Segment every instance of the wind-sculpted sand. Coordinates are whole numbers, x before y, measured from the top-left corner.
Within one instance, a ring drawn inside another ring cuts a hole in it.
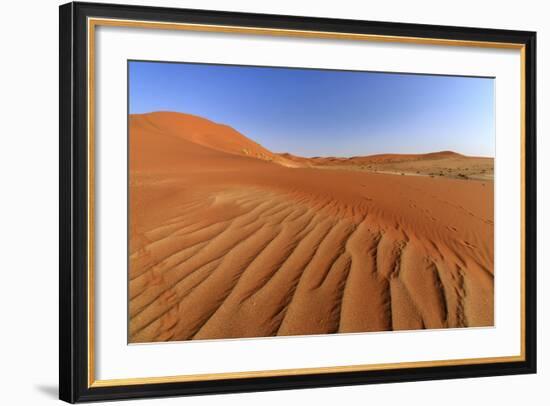
[[[233,130],[195,117],[173,113],[155,113],[130,117],[130,187],[129,342],[140,342],[361,332],[412,329],[484,326],[493,326],[493,182],[422,176],[403,176],[342,169],[327,170],[306,165],[290,165],[288,158],[272,153]],[[239,138],[237,143],[214,141],[218,136],[222,140]],[[199,124],[186,126],[195,119]]]

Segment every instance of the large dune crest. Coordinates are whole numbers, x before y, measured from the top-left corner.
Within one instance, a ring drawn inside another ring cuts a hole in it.
[[[361,169],[344,163],[320,164],[311,158],[275,154],[230,128],[199,118],[173,112],[130,116],[130,207],[129,342],[256,337],[481,326],[493,325],[493,181],[467,180],[450,176],[403,176]],[[445,152],[427,157],[395,161],[395,155],[377,156],[378,164],[399,165],[431,161],[441,166],[441,160],[465,160],[457,154]]]
[[[293,164],[285,159],[258,144],[231,127],[223,124],[216,123],[207,119],[189,114],[170,112],[155,112],[144,114],[130,115],[130,127],[134,130],[160,134],[177,138],[217,151],[269,161],[273,161],[282,164]]]

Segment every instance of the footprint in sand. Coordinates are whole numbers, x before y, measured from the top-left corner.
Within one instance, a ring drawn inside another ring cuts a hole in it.
[[[474,249],[476,248],[476,246],[467,241],[462,241],[463,245],[464,245],[469,248]]]

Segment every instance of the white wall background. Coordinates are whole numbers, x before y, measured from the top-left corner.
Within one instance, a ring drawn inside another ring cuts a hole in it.
[[[0,28],[0,337],[0,403],[8,405],[28,404],[33,405],[57,403],[58,257],[58,8],[58,0],[28,0],[3,4]],[[542,209],[550,196],[545,174],[550,168],[541,158],[550,156],[550,142],[545,138],[549,125],[547,98],[550,94],[547,72],[550,68],[550,24],[545,1],[492,1],[467,0],[444,2],[433,0],[360,2],[352,0],[340,0],[331,2],[288,0],[261,2],[249,0],[135,1],[109,2],[297,15],[529,30],[538,31],[538,141],[539,168],[538,179],[539,231],[538,235],[539,337],[539,371],[537,375],[332,388],[124,402],[125,405],[173,404],[202,405],[229,404],[239,405],[316,403],[321,404],[412,404],[431,405],[500,404],[546,404],[550,398],[550,356],[543,342],[550,339],[548,328],[543,321],[550,303],[543,293],[550,291],[550,279],[543,274],[548,257],[543,252],[549,225]]]

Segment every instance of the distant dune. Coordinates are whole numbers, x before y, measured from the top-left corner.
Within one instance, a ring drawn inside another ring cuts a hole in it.
[[[166,112],[130,116],[130,202],[129,341],[133,343],[176,340],[361,332],[412,329],[484,326],[493,326],[493,182],[487,173],[490,163],[447,151],[419,156],[387,154],[368,157],[336,158],[308,158],[273,153],[231,128],[195,116]],[[476,181],[473,169],[459,177],[462,168],[485,164]],[[395,176],[403,173],[422,176]]]
[[[330,157],[323,157],[305,158],[286,153],[280,154],[284,158],[301,166],[328,169],[346,169],[407,175],[428,176],[441,176],[450,178],[463,179],[492,180],[494,172],[494,158],[464,156],[450,150],[430,153],[420,154],[382,154],[366,156],[358,156],[346,158]]]

